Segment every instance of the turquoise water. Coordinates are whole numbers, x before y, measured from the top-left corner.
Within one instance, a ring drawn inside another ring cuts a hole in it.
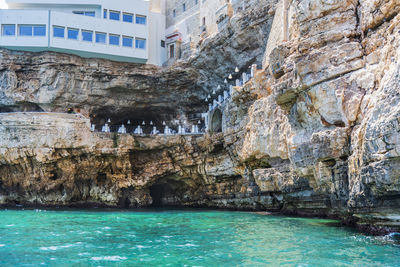
[[[209,211],[83,211],[1,210],[0,215],[0,266],[7,266],[137,266],[400,266],[400,246],[387,237],[371,237],[365,236],[352,229],[332,225],[332,221],[326,220],[271,216],[241,212]]]

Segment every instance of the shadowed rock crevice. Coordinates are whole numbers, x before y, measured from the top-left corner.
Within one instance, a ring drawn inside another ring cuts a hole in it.
[[[188,186],[185,182],[171,178],[163,178],[158,181],[149,187],[149,193],[152,199],[152,206],[155,207],[181,206],[188,200],[188,196],[189,190]]]

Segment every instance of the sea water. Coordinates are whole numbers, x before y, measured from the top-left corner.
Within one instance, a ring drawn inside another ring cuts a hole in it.
[[[147,211],[53,210],[0,210],[0,266],[186,266],[400,266],[400,246],[393,237],[372,237],[364,235],[351,228],[341,227],[336,221],[278,216],[266,216],[261,214],[244,212],[212,211],[159,210]]]

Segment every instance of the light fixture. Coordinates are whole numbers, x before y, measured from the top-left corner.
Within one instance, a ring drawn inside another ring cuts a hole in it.
[[[107,121],[107,123],[111,123],[110,117]]]
[[[225,79],[224,82],[226,85],[228,83],[227,79]]]
[[[198,122],[199,126],[201,123],[200,119]]]
[[[150,125],[153,125],[153,122],[151,120]]]
[[[221,88],[220,84],[219,86],[218,84],[217,90],[220,90]]]
[[[145,121],[144,122],[143,120],[142,125],[145,125]]]
[[[210,93],[207,97],[209,98],[207,99],[211,99]]]
[[[236,74],[237,73],[239,72],[239,68],[237,66],[235,69]]]
[[[129,126],[131,123],[131,121],[129,119],[127,123]]]
[[[206,97],[205,102],[208,102],[208,97]]]
[[[231,73],[228,78],[231,79],[233,78]]]
[[[165,120],[164,122],[163,120],[163,126],[167,125],[166,124]]]
[[[215,89],[214,88],[212,94],[215,95],[216,93]]]

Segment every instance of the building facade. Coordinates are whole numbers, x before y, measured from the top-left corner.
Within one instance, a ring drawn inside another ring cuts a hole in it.
[[[187,58],[197,49],[205,38],[212,36],[221,30],[237,10],[244,6],[245,0],[76,0],[6,0],[9,9],[0,9],[0,23],[1,27],[0,46],[9,49],[32,51],[52,51],[75,54],[83,57],[103,58],[118,61],[160,65],[170,64],[181,58]]]
[[[151,2],[143,0],[130,0],[128,6],[126,0],[70,0],[66,1],[56,0],[7,0],[8,9],[0,10],[0,17],[1,31],[0,46],[10,49],[33,51],[52,51],[76,54],[83,57],[103,58],[118,61],[162,65],[165,60],[165,13],[162,0]]]

